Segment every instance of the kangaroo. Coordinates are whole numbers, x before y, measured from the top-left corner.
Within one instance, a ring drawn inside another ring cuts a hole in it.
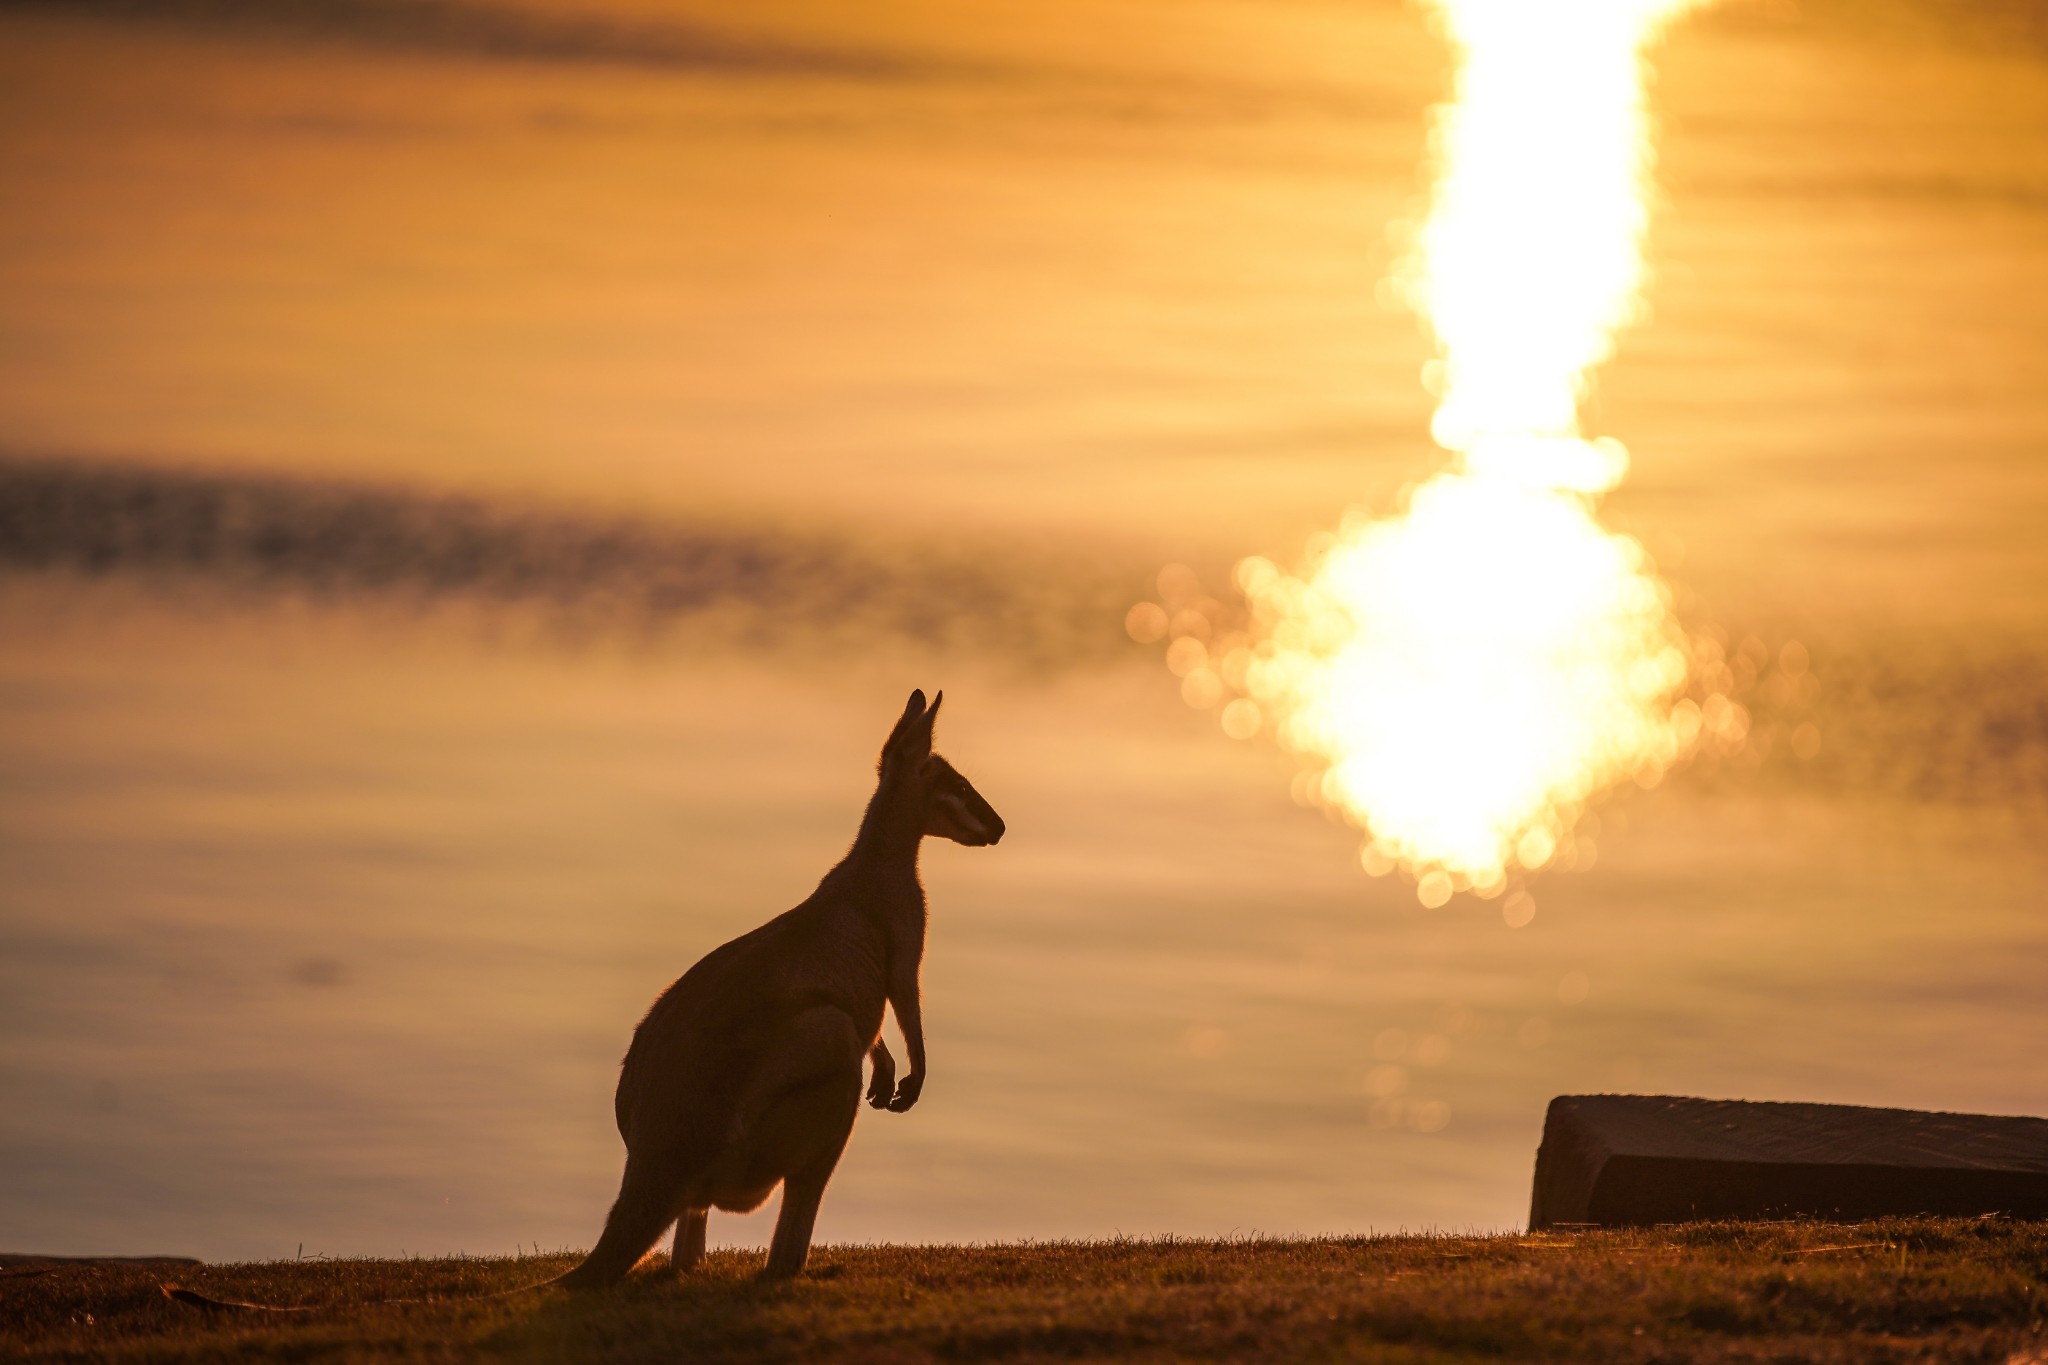
[[[866,1096],[872,1107],[902,1114],[918,1102],[927,1074],[919,986],[928,915],[916,860],[928,834],[975,847],[997,844],[1007,828],[990,804],[931,745],[942,692],[927,707],[922,690],[914,691],[880,752],[878,784],[850,850],[802,904],[712,951],[658,997],[637,1028],[622,1065],[614,1113],[628,1152],[621,1188],[597,1244],[581,1264],[552,1280],[473,1298],[500,1298],[553,1286],[592,1290],[621,1281],[673,1222],[672,1269],[681,1275],[702,1260],[709,1209],[751,1213],[781,1184],[785,1193],[762,1278],[791,1279],[803,1271],[822,1194],[848,1140],[860,1101],[863,1056],[873,1064]],[[312,1311],[321,1305],[286,1307],[213,1298],[179,1286],[163,1285],[166,1296],[206,1310]],[[909,1070],[900,1078],[881,1033],[885,1004],[894,1010],[907,1047]]]
[[[933,727],[943,699],[914,691],[880,752],[878,784],[850,850],[803,903],[706,955],[658,998],[638,1026],[622,1065],[614,1113],[628,1152],[621,1187],[596,1248],[558,1282],[569,1288],[593,1288],[621,1280],[673,1222],[673,1269],[685,1273],[702,1259],[709,1209],[751,1213],[781,1184],[784,1194],[763,1277],[794,1278],[805,1266],[819,1203],[849,1137],[861,1101],[861,1058],[873,1063],[865,1098],[875,1108],[903,1114],[918,1101],[927,1075],[919,989],[928,910],[917,870],[921,842],[928,834],[974,847],[995,845],[1006,824],[966,778],[933,751]],[[908,1071],[901,1077],[881,1035],[885,1004],[894,1009],[908,1052]]]

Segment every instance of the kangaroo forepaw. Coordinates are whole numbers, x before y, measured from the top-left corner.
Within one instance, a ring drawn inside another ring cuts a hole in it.
[[[877,1109],[886,1108],[895,1091],[897,1068],[892,1054],[883,1041],[878,1038],[870,1049],[868,1055],[872,1070],[866,1097],[869,1104]]]
[[[908,1111],[917,1101],[921,1093],[924,1076],[915,1073],[904,1078],[897,1087],[893,1097],[888,1102],[886,1107],[890,1112],[901,1113]]]

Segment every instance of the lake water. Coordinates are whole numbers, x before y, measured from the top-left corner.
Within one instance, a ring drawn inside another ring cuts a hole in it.
[[[14,7],[0,17],[0,1245],[233,1257],[510,1251],[588,1245],[617,1181],[614,1067],[645,1004],[702,952],[800,899],[851,839],[881,739],[912,685],[948,691],[938,739],[1010,822],[1000,848],[928,850],[930,1085],[910,1116],[864,1115],[824,1207],[819,1236],[835,1241],[1516,1227],[1548,1098],[1605,1089],[2048,1113],[2048,538],[2048,43],[2027,8],[1732,4],[1679,24],[1657,53],[1661,164],[1649,315],[1603,374],[1590,424],[1636,454],[1602,515],[1654,551],[1688,622],[1747,659],[1748,747],[1602,805],[1580,868],[1539,877],[1527,928],[1470,895],[1426,912],[1403,881],[1359,872],[1355,833],[1290,800],[1291,763],[1263,741],[1231,742],[1120,623],[1168,561],[1217,581],[1240,554],[1293,559],[1305,535],[1432,472],[1420,328],[1376,291],[1422,203],[1428,107],[1447,91],[1448,57],[1420,10],[1394,4],[771,7],[734,32],[714,8],[360,5]],[[713,1220],[715,1241],[764,1243],[767,1214]]]

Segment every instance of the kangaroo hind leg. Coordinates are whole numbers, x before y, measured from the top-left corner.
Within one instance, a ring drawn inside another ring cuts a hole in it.
[[[761,1278],[769,1280],[791,1279],[801,1274],[807,1262],[816,1218],[831,1170],[829,1166],[821,1173],[810,1172],[789,1177],[784,1183],[782,1204]]]
[[[706,1230],[708,1218],[708,1208],[685,1208],[676,1223],[671,1255],[671,1269],[678,1275],[685,1274],[696,1267],[705,1254]]]
[[[861,1097],[864,1045],[848,1015],[838,1009],[823,1007],[807,1011],[792,1021],[772,1074],[778,1071],[784,1083],[755,1091],[756,1106],[748,1124],[750,1173],[783,1182],[783,1201],[763,1276],[788,1279],[803,1271],[822,1194],[849,1138]]]

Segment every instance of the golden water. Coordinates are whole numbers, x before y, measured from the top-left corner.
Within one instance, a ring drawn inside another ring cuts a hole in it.
[[[1445,355],[1400,299],[1376,300],[1429,214],[1431,112],[1454,95],[1453,51],[1420,7],[1120,0],[754,7],[766,43],[743,71],[670,57],[635,65],[590,52],[591,13],[623,25],[734,24],[732,8],[634,0],[444,7],[416,34],[397,5],[276,8],[167,2],[145,23],[114,4],[0,12],[0,455],[93,457],[135,474],[122,533],[51,571],[8,559],[0,588],[0,1248],[268,1256],[588,1245],[619,1172],[608,1093],[631,1026],[657,990],[709,947],[797,900],[849,839],[881,733],[911,686],[948,690],[940,739],[1011,823],[1000,849],[931,852],[930,1087],[911,1116],[864,1115],[822,1214],[828,1240],[1507,1227],[1522,1219],[1542,1105],[1558,1092],[1616,1089],[2048,1112],[2038,1041],[2048,746],[2039,729],[2048,437],[2048,67],[2025,42],[1965,32],[1960,8],[1883,0],[1713,6],[1671,27],[1656,50],[1657,183],[1640,303],[1576,414],[1638,455],[1595,523],[1644,545],[1683,624],[1705,751],[1646,792],[1632,774],[1558,839],[1525,929],[1469,894],[1425,914],[1406,879],[1358,875],[1358,835],[1269,742],[1230,743],[1115,619],[1169,560],[1174,609],[1241,625],[1208,599],[1250,550],[1282,563],[1360,504],[1354,549],[1409,534],[1397,493],[1440,472],[1422,369]],[[605,563],[623,514],[667,564],[825,564],[827,582],[794,598],[740,576],[710,614]],[[176,500],[190,470],[310,481],[319,497],[250,493],[226,521],[239,558],[207,560]],[[1665,606],[1629,598],[1627,545],[1559,529],[1597,592],[1577,620],[1657,621]],[[540,532],[469,545],[421,492],[477,497]],[[355,481],[393,490],[381,513],[334,521]],[[1600,726],[1628,689],[1556,702]],[[768,1214],[713,1222],[717,1238],[759,1244]]]

